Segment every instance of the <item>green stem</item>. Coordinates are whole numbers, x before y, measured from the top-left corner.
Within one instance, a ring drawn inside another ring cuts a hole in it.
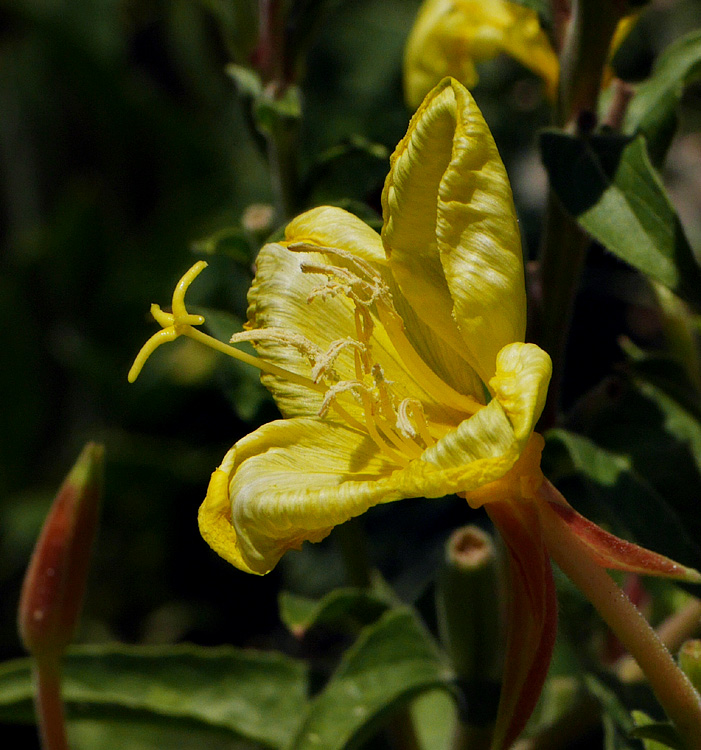
[[[298,126],[296,122],[277,122],[272,132],[267,135],[267,154],[278,219],[286,221],[294,217],[297,213],[300,190],[297,152],[298,148]]]
[[[555,196],[551,193],[548,200],[540,258],[541,294],[541,313],[539,323],[539,343],[550,355],[553,361],[553,376],[542,420],[543,427],[548,427],[555,423],[560,400],[566,347],[574,304],[589,241],[587,235],[565,211]],[[573,0],[571,18],[561,54],[559,92],[556,125],[574,131],[580,128],[582,116],[589,112],[593,124],[603,75],[608,59],[610,43],[620,16],[619,4],[611,0]]]
[[[539,344],[550,354],[553,365],[553,372],[541,421],[541,430],[555,425],[560,403],[568,336],[577,292],[589,242],[588,236],[566,212],[552,191],[549,196],[541,252],[540,270],[542,295],[540,315]]]
[[[560,127],[572,126],[584,111],[595,115],[605,67],[608,61],[610,45],[618,22],[621,17],[621,3],[611,0],[574,0],[572,4],[572,13],[560,60],[560,77],[557,119]]]
[[[57,660],[49,659],[36,659],[34,665],[34,677],[36,688],[35,702],[42,746],[43,750],[68,750],[68,746],[65,729],[65,722],[63,704],[60,691],[61,685],[60,665]]]
[[[609,627],[639,664],[658,700],[687,744],[688,750],[701,750],[701,698],[653,629],[636,607],[602,567],[593,560],[587,548],[562,520],[545,506],[540,510],[544,538],[551,556],[561,569],[592,603]],[[557,502],[561,496],[547,480],[539,490],[540,500]]]

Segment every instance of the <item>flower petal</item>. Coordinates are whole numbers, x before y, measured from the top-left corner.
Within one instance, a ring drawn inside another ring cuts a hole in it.
[[[550,663],[555,641],[557,622],[557,602],[549,556],[543,541],[538,514],[533,504],[506,500],[487,504],[487,512],[505,541],[509,554],[509,598],[507,618],[508,627],[505,665],[499,706],[492,746],[492,750],[499,750],[510,747],[525,726],[540,696]]]
[[[479,81],[474,63],[496,57],[499,53],[507,53],[544,80],[550,96],[554,95],[559,75],[558,59],[546,35],[540,26],[537,14],[533,9],[505,0],[428,0],[421,7],[407,44],[405,59],[405,91],[409,105],[416,107],[427,92],[445,76],[453,76],[470,89]]]
[[[492,494],[470,493],[505,476],[523,453],[542,410],[551,373],[550,356],[534,344],[512,344],[505,347],[497,356],[497,373],[489,383],[496,395],[489,404],[446,435],[423,453],[420,460],[413,462],[403,473],[402,479],[405,495],[435,497],[453,492],[465,493],[471,507],[479,507],[492,499]],[[408,483],[413,483],[413,490],[409,489]]]
[[[487,125],[469,92],[455,80],[445,80],[431,92],[412,119],[407,134],[394,152],[383,194],[384,225],[382,234],[393,275],[416,313],[448,346],[463,354],[485,383],[494,375],[497,352],[506,344],[523,340],[525,329],[525,291],[520,236],[508,178]]]
[[[385,270],[387,259],[380,235],[354,215],[337,207],[322,206],[306,212],[289,223],[286,230],[287,243],[304,243],[339,249],[369,262],[381,272],[389,288],[396,308],[404,322],[406,335],[422,358],[445,382],[459,392],[476,396],[481,401],[483,397],[481,382],[474,371],[460,354],[445,345],[416,313],[404,296],[391,274]]]
[[[294,219],[286,226],[285,237],[288,242],[307,243],[341,249],[377,266],[384,266],[387,262],[380,235],[355,215],[338,207],[322,206],[307,211]]]
[[[497,359],[496,375],[489,381],[490,388],[504,409],[513,428],[517,440],[523,445],[530,435],[543,410],[547,394],[547,390],[552,372],[552,364],[550,356],[543,350],[533,344],[514,343],[506,346],[499,353]]]
[[[244,571],[262,574],[269,572],[288,549],[300,547],[303,541],[320,541],[337,525],[365,512],[370,506],[398,499],[402,496],[391,476],[400,467],[381,454],[368,436],[345,426],[316,419],[299,418],[272,422],[260,428],[237,443],[214,474],[199,514],[201,534],[217,553]]]

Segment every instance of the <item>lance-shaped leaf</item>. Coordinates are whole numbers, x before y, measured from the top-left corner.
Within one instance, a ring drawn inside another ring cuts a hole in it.
[[[386,614],[375,624],[366,629],[355,644],[345,655],[338,669],[325,688],[312,704],[300,732],[291,746],[292,750],[339,750],[356,746],[364,738],[392,711],[422,692],[438,687],[450,688],[454,675],[442,660],[430,636],[419,624],[412,613],[406,610],[394,610]]]
[[[657,60],[650,78],[638,86],[635,95],[629,104],[624,122],[624,132],[634,135],[641,134],[646,138],[649,150],[657,162],[661,162],[668,148],[677,126],[677,107],[680,101],[685,87],[701,75],[701,31],[695,30],[669,46]]]
[[[701,274],[678,217],[650,160],[642,137],[631,140],[610,136],[574,137],[550,129],[541,135],[540,143],[543,159],[553,189],[565,208],[590,235],[615,255],[673,291],[697,310],[701,309]]]
[[[119,645],[72,648],[67,652],[63,670],[63,694],[69,718],[77,712],[80,718],[93,719],[126,715],[129,721],[142,716],[150,716],[158,724],[158,719],[191,722],[203,729],[223,730],[272,748],[285,748],[295,731],[306,704],[307,679],[304,664],[279,654],[243,651],[228,647],[206,648],[191,646],[156,647],[135,647]],[[25,659],[4,663],[0,669],[0,721],[32,721],[31,703],[33,692],[30,661]]]
[[[490,503],[486,506],[488,514],[499,530],[507,546],[509,554],[509,606],[505,669],[492,749],[509,748],[525,726],[542,691],[554,647],[557,624],[557,601],[549,555],[543,541],[539,519],[533,506],[507,500]]]

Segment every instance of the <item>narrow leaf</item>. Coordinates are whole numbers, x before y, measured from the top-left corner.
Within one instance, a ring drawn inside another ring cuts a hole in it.
[[[672,724],[668,722],[658,722],[654,720],[641,711],[633,711],[632,714],[636,727],[629,733],[633,737],[642,739],[645,750],[665,750],[668,748],[675,750],[684,750],[684,744]]]
[[[63,694],[69,717],[79,709],[79,717],[103,716],[126,710],[143,712],[166,719],[194,720],[210,728],[233,731],[239,736],[276,748],[286,746],[296,729],[306,704],[306,671],[301,663],[278,654],[238,650],[230,647],[206,648],[191,646],[163,647],[142,647],[110,645],[74,648],[68,651],[63,667]],[[16,660],[0,665],[0,721],[32,721],[31,702],[33,691],[29,660]]]

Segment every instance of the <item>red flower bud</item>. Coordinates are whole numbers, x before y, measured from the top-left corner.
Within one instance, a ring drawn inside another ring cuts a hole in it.
[[[93,542],[97,526],[99,504],[102,488],[103,446],[88,442],[62,485],[52,505],[34,550],[23,584],[19,607],[18,624],[21,638],[28,651],[38,658],[59,658],[72,638],[83,598]]]

